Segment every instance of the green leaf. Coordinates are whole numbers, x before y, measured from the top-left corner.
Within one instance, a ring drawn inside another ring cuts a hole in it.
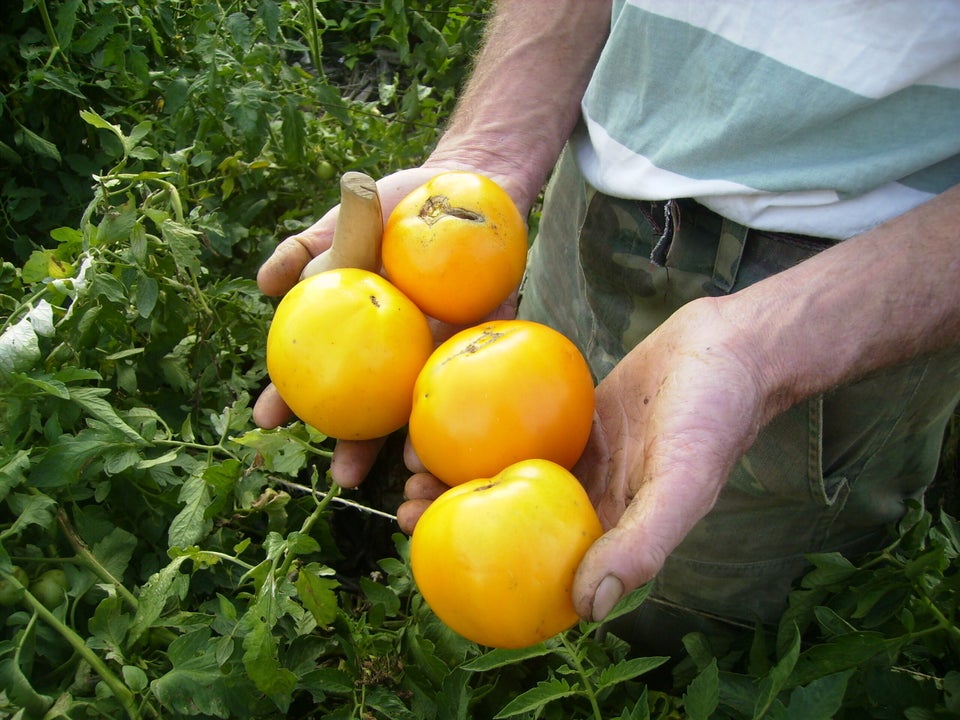
[[[0,661],[0,685],[9,699],[27,711],[29,717],[41,718],[53,702],[52,698],[35,690],[13,657]]]
[[[17,536],[28,526],[34,525],[46,528],[52,527],[55,519],[57,504],[53,498],[43,494],[31,494],[13,493],[7,499],[7,503],[15,518],[12,524],[0,534],[0,539]]]
[[[790,686],[804,685],[820,677],[834,673],[857,667],[880,654],[897,648],[902,641],[898,638],[887,639],[881,633],[860,631],[833,638],[829,643],[815,645],[806,650],[800,656],[790,678]]]
[[[849,680],[854,671],[849,670],[844,672],[827,675],[816,680],[805,686],[795,688],[791,693],[787,703],[783,720],[831,720],[836,714],[840,710]]]
[[[217,664],[209,630],[201,629],[175,639],[168,648],[168,657],[173,666],[169,671],[151,683],[151,691],[168,710],[182,717],[195,717],[199,715],[207,715],[219,718],[237,717],[230,711],[243,700],[242,689],[228,683],[228,678]]]
[[[108,388],[81,387],[70,387],[68,391],[70,399],[78,404],[91,415],[101,421],[111,429],[115,430],[129,440],[141,446],[146,444],[142,437],[125,422],[119,416],[112,406],[103,397],[111,392]]]
[[[647,673],[669,661],[669,656],[648,656],[622,660],[602,668],[596,679],[595,686],[597,691],[635,678]]]
[[[90,634],[86,643],[90,648],[106,651],[107,656],[120,662],[124,662],[124,652],[126,635],[132,623],[131,615],[123,612],[123,603],[118,596],[112,595],[107,597],[99,603],[89,623],[88,629]]]
[[[188,556],[184,555],[175,558],[166,566],[152,575],[142,587],[139,594],[137,611],[129,631],[129,642],[134,643],[149,628],[159,619],[169,599],[181,597],[185,589],[185,584],[182,580],[190,580],[187,576],[182,576],[179,569]]]
[[[17,126],[14,137],[18,145],[24,146],[33,152],[41,156],[49,158],[59,163],[61,162],[61,155],[56,145],[52,142],[44,138],[20,123],[19,121],[15,121]]]
[[[324,627],[329,626],[335,619],[339,611],[337,596],[334,590],[340,585],[336,579],[320,576],[327,571],[316,563],[312,563],[301,569],[295,584],[298,596],[306,609],[312,614],[319,626]]]
[[[652,587],[652,583],[647,583],[624,596],[621,600],[617,602],[609,614],[605,617],[603,622],[609,622],[615,619],[631,613],[641,606],[648,596]]]
[[[753,716],[755,720],[763,717],[774,702],[781,690],[785,687],[798,660],[800,648],[800,635],[795,625],[786,647],[781,657],[766,677],[761,680],[759,692]]]
[[[94,556],[112,576],[121,581],[137,546],[137,537],[120,527],[114,527],[111,531],[92,547],[91,551]]]
[[[182,485],[177,500],[184,505],[172,520],[168,529],[168,544],[172,547],[187,547],[195,544],[207,535],[212,528],[212,522],[206,515],[207,508],[213,500],[206,482],[202,476],[193,474]]]
[[[25,480],[25,471],[30,465],[30,450],[17,449],[10,454],[4,455],[0,460],[0,501],[6,498],[8,494]]]
[[[295,165],[297,161],[304,153],[306,130],[303,113],[295,97],[288,97],[281,106],[282,134],[284,157],[289,164]]]
[[[133,232],[134,228],[137,223],[138,213],[137,209],[132,203],[128,203],[118,208],[114,207],[107,211],[97,227],[96,244],[104,246],[112,246],[127,240]]]
[[[513,650],[503,649],[497,649],[491,650],[461,665],[462,668],[471,672],[484,672],[510,665],[518,664],[530,659],[545,656],[555,651],[548,643],[539,643],[526,648]]]
[[[714,658],[709,665],[700,672],[689,684],[683,695],[683,706],[688,720],[709,720],[718,706],[720,694],[719,689],[719,673],[716,658]]]
[[[168,246],[178,267],[193,274],[199,274],[201,267],[199,258],[201,247],[199,239],[200,233],[188,226],[170,219],[161,221],[160,227],[163,240]]]
[[[550,702],[577,695],[578,691],[565,680],[556,678],[548,681],[541,681],[533,688],[520,694],[501,709],[494,717],[496,719],[509,717],[539,710]]]
[[[255,622],[243,641],[243,662],[247,673],[258,689],[273,699],[281,710],[286,711],[290,696],[297,682],[297,676],[288,669],[281,667],[277,654],[277,642],[268,623]]]

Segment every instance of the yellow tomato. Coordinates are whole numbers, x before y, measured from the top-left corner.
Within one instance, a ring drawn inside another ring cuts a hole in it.
[[[410,413],[414,381],[434,346],[426,316],[407,298],[381,276],[367,271],[349,268],[322,272],[297,283],[278,305],[267,338],[267,371],[281,397],[299,418],[326,435],[341,439],[369,439],[383,436],[404,426]]]
[[[544,324],[520,320],[492,321],[464,330],[440,345],[425,364],[416,382],[408,432],[413,447],[426,469],[450,486],[480,477],[490,477],[510,464],[529,458],[543,458],[571,469],[581,455],[591,431],[594,407],[594,386],[589,367],[576,346],[562,334]]]
[[[449,489],[429,506],[416,524],[411,541],[411,564],[415,581],[426,603],[444,623],[461,635],[481,645],[502,648],[521,648],[540,642],[572,626],[579,619],[572,603],[572,584],[577,567],[589,547],[602,533],[601,524],[580,482],[564,468],[544,460],[525,460],[510,466],[492,478],[474,480]]]
[[[527,241],[526,223],[508,194],[493,181],[481,175],[467,172],[448,172],[440,174],[406,196],[392,211],[384,228],[381,256],[387,277],[430,316],[449,323],[464,325],[478,322],[497,308],[518,287],[526,265]]]

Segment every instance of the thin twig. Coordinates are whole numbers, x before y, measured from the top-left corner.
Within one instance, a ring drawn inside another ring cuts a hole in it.
[[[333,502],[356,509],[369,514],[374,515],[395,521],[397,520],[396,515],[377,509],[369,507],[360,503],[338,495],[332,498]],[[271,481],[275,482],[288,488],[308,494],[312,493],[321,499],[326,497],[327,493],[317,490],[305,485],[287,480],[276,476],[270,476]]]

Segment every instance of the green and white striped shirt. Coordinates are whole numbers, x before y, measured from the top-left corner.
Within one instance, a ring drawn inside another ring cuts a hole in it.
[[[749,227],[846,239],[907,210],[960,182],[960,3],[955,0],[806,0],[726,0],[615,0],[610,37],[583,100],[583,127],[573,138],[578,161],[588,181],[602,192],[620,197],[654,200],[691,197],[723,215]]]

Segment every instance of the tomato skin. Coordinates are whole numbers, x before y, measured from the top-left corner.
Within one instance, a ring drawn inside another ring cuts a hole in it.
[[[330,437],[354,440],[382,437],[404,426],[410,413],[414,381],[433,348],[433,339],[426,317],[409,299],[382,277],[368,271],[351,268],[323,271],[296,284],[278,305],[267,338],[267,370],[281,397],[299,418]]]
[[[64,571],[58,568],[54,568],[44,572],[31,584],[29,590],[43,606],[50,610],[57,608],[66,600],[66,593],[69,588],[69,582]]]
[[[416,524],[411,541],[411,564],[415,582],[428,605],[448,627],[478,644],[500,648],[522,648],[538,643],[572,626],[579,619],[572,602],[572,581],[584,553],[602,533],[600,522],[580,482],[564,468],[545,460],[524,460],[505,469],[492,478],[469,481],[448,490],[429,506]]]
[[[492,180],[476,173],[453,171],[438,175],[402,199],[390,214],[384,228],[382,254],[386,275],[428,315],[454,325],[466,325],[478,322],[501,305],[518,286],[526,266],[527,246],[526,222],[507,193]]]
[[[480,477],[490,477],[514,462],[530,458],[546,459],[571,469],[584,450],[592,427],[595,397],[591,372],[581,353],[569,339],[546,325],[525,320],[504,320],[485,323],[462,331],[439,346],[428,360],[417,379],[409,425],[410,442],[426,468],[446,484],[453,485]]]

